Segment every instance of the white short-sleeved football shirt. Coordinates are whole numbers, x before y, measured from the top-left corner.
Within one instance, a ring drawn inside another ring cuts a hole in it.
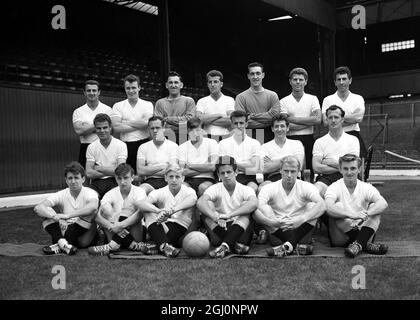
[[[197,196],[195,192],[192,188],[182,185],[180,191],[174,196],[171,192],[168,186],[158,189],[151,191],[148,196],[149,200],[159,208],[162,209],[169,209],[180,204],[188,197],[192,197],[197,201]],[[192,221],[192,210],[184,211],[179,211],[173,214],[167,221],[175,222],[179,224],[188,229],[188,228]],[[146,215],[145,223],[147,228],[152,223],[156,221],[157,215],[153,214]]]
[[[203,138],[202,142],[198,147],[192,144],[190,140],[187,141],[179,146],[178,153],[178,158],[180,162],[195,164],[204,164],[209,163],[209,158],[213,156],[218,156],[218,144],[215,140],[207,138]],[[194,176],[194,178],[202,178],[206,177],[210,178],[214,178],[213,172],[207,172]]]
[[[136,211],[135,204],[137,201],[141,201],[145,199],[146,195],[145,191],[141,188],[137,186],[132,185],[129,193],[127,197],[123,199],[120,189],[118,186],[108,191],[103,197],[101,201],[101,205],[108,204],[112,207],[113,211],[112,214],[108,221],[115,222],[119,221],[121,211],[124,209],[124,216],[128,217],[132,215]]]
[[[202,98],[197,101],[196,111],[200,111],[204,114],[222,114],[227,116],[229,111],[234,111],[235,101],[232,97],[226,96],[222,94],[218,100],[214,100],[210,95]],[[213,135],[225,135],[229,133],[229,129],[222,127],[209,124],[204,127],[204,128],[207,133]]]
[[[354,136],[343,132],[342,136],[337,140],[333,139],[329,133],[317,139],[314,144],[313,151],[313,157],[320,156],[324,159],[332,159],[338,162],[339,158],[340,157],[348,153],[358,155],[359,157],[360,151],[360,147],[358,139]]]

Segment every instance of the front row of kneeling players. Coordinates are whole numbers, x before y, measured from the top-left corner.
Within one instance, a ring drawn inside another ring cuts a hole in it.
[[[179,255],[182,237],[190,231],[197,229],[201,220],[204,224],[211,242],[216,248],[209,252],[210,257],[221,258],[230,253],[247,254],[250,246],[255,222],[264,226],[273,241],[283,243],[267,250],[268,255],[282,257],[297,252],[301,254],[312,254],[312,247],[298,244],[314,227],[318,218],[326,212],[329,218],[329,233],[332,246],[345,246],[344,254],[349,257],[355,257],[363,251],[373,254],[385,254],[388,248],[382,244],[376,244],[371,241],[378,229],[380,222],[380,215],[387,207],[387,202],[372,185],[357,179],[361,164],[359,156],[347,154],[339,158],[339,170],[344,177],[329,186],[325,193],[325,201],[320,195],[319,191],[313,184],[297,179],[300,168],[300,161],[294,156],[286,156],[281,160],[280,171],[283,179],[262,187],[257,197],[253,189],[236,181],[237,166],[233,157],[220,157],[216,165],[216,172],[221,182],[211,185],[197,201],[196,191],[184,184],[183,169],[176,164],[169,164],[165,171],[166,186],[152,191],[147,197],[143,189],[132,184],[135,173],[129,164],[122,163],[115,169],[115,177],[118,185],[104,196],[98,209],[98,197],[95,191],[82,185],[85,179],[83,167],[77,161],[65,166],[64,174],[68,188],[54,194],[35,207],[35,211],[43,220],[43,227],[51,235],[53,244],[44,248],[44,254],[54,254],[64,252],[70,255],[76,253],[77,248],[87,248],[90,254],[104,255],[122,248],[149,254],[161,253],[171,258]],[[92,246],[97,243],[97,227],[93,219],[105,233],[108,244]],[[144,242],[147,231],[152,242]]]

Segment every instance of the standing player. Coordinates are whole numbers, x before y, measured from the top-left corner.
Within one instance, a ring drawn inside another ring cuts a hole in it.
[[[196,109],[194,100],[190,97],[181,95],[181,89],[183,88],[182,77],[176,72],[170,71],[167,78],[166,87],[169,93],[168,97],[162,98],[156,102],[155,107],[154,114],[163,118],[167,124],[167,128],[170,129],[168,135],[169,139],[177,144],[181,144],[187,140],[187,130],[186,125],[187,121],[196,115]]]
[[[324,118],[324,123],[326,123],[326,110],[332,105],[340,106],[345,112],[345,116],[343,126],[344,131],[349,134],[356,136],[358,138],[360,146],[360,154],[361,158],[365,158],[366,154],[366,148],[363,140],[360,134],[360,130],[359,123],[362,122],[365,110],[365,103],[362,96],[352,93],[349,89],[352,82],[352,78],[350,69],[344,65],[335,69],[333,74],[335,86],[337,87],[337,92],[324,98],[322,105],[322,111]]]
[[[192,216],[197,200],[197,196],[193,189],[183,184],[184,178],[181,167],[177,164],[170,164],[165,171],[165,180],[168,186],[152,191],[145,200],[136,202],[136,207],[143,212],[147,229],[153,241],[157,244],[159,251],[168,257],[176,257],[180,251],[179,247],[181,238],[185,235],[192,221]]]
[[[256,192],[258,188],[258,183],[262,182],[260,179],[257,183],[257,174],[262,176],[260,165],[260,143],[255,139],[250,138],[246,133],[246,129],[248,124],[248,117],[245,112],[237,110],[231,113],[230,117],[233,129],[233,135],[230,137],[222,140],[219,144],[219,156],[229,156],[235,159],[239,172],[236,178],[240,183],[249,186]]]
[[[86,154],[86,176],[91,179],[89,187],[93,188],[99,195],[100,200],[106,192],[117,186],[114,176],[114,169],[121,163],[125,163],[127,158],[127,145],[115,137],[111,136],[112,124],[110,117],[105,114],[98,114],[95,117],[93,122],[99,139],[89,145]]]
[[[221,89],[223,86],[223,75],[220,71],[212,70],[207,73],[207,85],[211,94],[197,101],[197,116],[200,118],[204,125],[204,129],[210,137],[218,141],[229,135],[231,126],[230,117],[229,119],[230,113],[234,111],[235,101],[232,97],[226,96],[222,93]]]
[[[264,185],[281,179],[280,171],[282,162],[281,159],[291,155],[296,157],[302,165],[304,161],[305,152],[301,141],[288,139],[287,134],[289,131],[290,125],[287,118],[283,115],[274,117],[273,119],[271,128],[274,134],[274,138],[273,140],[262,145],[261,150],[261,156],[263,159],[263,172],[266,176],[265,181],[259,185],[259,190]]]
[[[89,144],[98,139],[97,135],[95,133],[95,128],[93,122],[95,116],[100,113],[104,113],[110,115],[111,117],[112,109],[108,106],[99,101],[100,90],[99,87],[99,82],[95,80],[86,80],[84,90],[84,95],[86,99],[86,104],[74,110],[72,119],[73,123],[73,127],[80,140],[79,157],[79,162],[84,168],[86,164],[86,151]]]
[[[152,140],[141,145],[138,150],[137,157],[137,173],[146,180],[140,185],[148,195],[152,190],[161,188],[167,185],[167,183],[164,178],[165,170],[170,163],[177,163],[178,144],[165,138],[164,131],[165,122],[160,116],[154,116],[148,119],[148,125]]]
[[[34,210],[43,220],[42,224],[45,231],[51,235],[53,245],[43,247],[43,252],[48,255],[56,254],[64,252],[69,255],[74,255],[77,251],[76,247],[83,248],[89,246],[94,239],[96,234],[96,224],[92,222],[98,206],[98,197],[95,191],[89,188],[83,186],[85,179],[85,172],[82,166],[76,162],[72,162],[64,167],[64,172],[65,180],[68,188],[55,193],[34,208]]]
[[[121,248],[137,251],[146,252],[152,248],[142,241],[143,231],[140,222],[141,215],[138,210],[134,209],[134,203],[140,201],[145,201],[146,195],[143,189],[132,184],[134,177],[134,169],[128,164],[122,162],[115,170],[115,176],[118,186],[107,192],[102,199],[100,208],[96,218],[98,225],[103,228],[109,242],[105,245],[89,247],[88,252],[94,255],[106,255]]]
[[[217,248],[209,252],[210,257],[215,258],[222,258],[233,250],[236,254],[246,254],[249,250],[249,246],[252,239],[252,229],[250,225],[250,218],[252,213],[257,209],[258,203],[255,193],[252,189],[236,181],[236,176],[238,175],[237,166],[234,158],[228,156],[226,157],[220,157],[216,165],[216,171],[222,182],[216,184],[209,187],[199,199],[196,206],[205,217],[205,223],[211,235],[213,244],[219,245]]]
[[[261,143],[268,142],[274,138],[273,132],[270,129],[272,118],[281,113],[281,108],[279,99],[277,93],[264,88],[262,82],[265,76],[263,65],[257,62],[248,64],[248,72],[247,76],[250,83],[250,88],[237,95],[235,101],[235,110],[243,111],[247,113],[249,118],[249,128],[252,129],[252,138],[256,139]]]
[[[295,156],[287,156],[281,159],[280,171],[282,176],[281,180],[270,184],[263,187],[258,195],[259,205],[258,209],[254,215],[256,221],[266,226],[271,235],[281,240],[284,244],[267,249],[267,255],[281,257],[292,254],[295,249],[298,249],[299,254],[312,254],[311,246],[305,247],[309,250],[299,250],[297,245],[301,239],[311,231],[314,227],[318,217],[322,215],[325,209],[325,204],[318,191],[311,183],[296,179],[301,169],[300,161]]]
[[[292,89],[291,94],[281,99],[280,102],[281,108],[286,112],[288,116],[287,120],[290,122],[289,131],[287,135],[289,139],[297,140],[301,141],[305,149],[305,167],[311,170],[310,181],[313,181],[314,175],[312,167],[312,154],[314,142],[314,125],[317,125],[321,123],[321,110],[318,98],[313,95],[305,93],[305,87],[307,84],[308,78],[308,74],[306,70],[302,68],[293,68],[289,74],[289,82]]]
[[[140,145],[148,141],[150,136],[148,129],[148,120],[153,114],[153,105],[151,102],[143,100],[138,96],[141,89],[139,77],[131,74],[124,78],[124,87],[127,97],[127,99],[114,104],[112,118],[114,131],[120,134],[120,139],[126,143],[128,152],[127,163],[136,171],[136,164],[137,152]]]
[[[387,253],[388,247],[383,244],[375,244],[369,241],[374,236],[378,229],[380,222],[380,215],[388,206],[386,201],[374,186],[362,181],[357,178],[360,171],[362,161],[356,154],[346,154],[339,158],[339,167],[343,178],[333,183],[327,190],[325,194],[325,200],[328,214],[333,218],[329,225],[330,235],[333,246],[347,246],[344,252],[347,257],[354,258],[363,251],[373,254],[381,255]]]
[[[326,110],[326,116],[329,132],[315,141],[313,152],[313,168],[316,173],[319,173],[315,185],[318,189],[322,197],[323,197],[328,186],[343,177],[339,171],[339,166],[338,159],[346,153],[359,154],[359,143],[357,138],[344,132],[342,125],[343,125],[345,114],[344,110],[337,106],[333,105]]]

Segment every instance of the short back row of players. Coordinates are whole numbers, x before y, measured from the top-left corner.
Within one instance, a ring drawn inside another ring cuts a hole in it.
[[[139,98],[140,84],[138,77],[130,75],[123,80],[127,99],[115,104],[112,109],[99,102],[99,84],[89,79],[85,86],[86,104],[74,111],[72,124],[81,141],[79,160],[66,166],[64,174],[68,188],[54,194],[34,208],[43,221],[43,227],[51,235],[53,244],[44,248],[46,254],[66,253],[75,254],[78,248],[87,247],[90,254],[105,255],[123,248],[148,254],[162,254],[174,258],[180,253],[181,239],[190,231],[204,228],[214,248],[209,253],[210,257],[221,258],[230,253],[247,254],[255,233],[258,243],[271,242],[266,254],[281,257],[295,253],[312,254],[313,246],[301,244],[321,218],[328,228],[331,246],[345,246],[345,256],[354,257],[363,251],[373,254],[386,254],[388,247],[372,241],[380,223],[380,215],[387,207],[387,203],[375,187],[358,179],[365,147],[360,137],[358,124],[363,118],[364,102],[362,97],[350,92],[351,76],[348,67],[338,67],[333,74],[338,92],[324,99],[322,113],[317,98],[303,92],[309,76],[303,68],[295,68],[290,73],[291,94],[279,101],[277,94],[261,86],[265,74],[262,64],[252,62],[248,67],[249,89],[238,95],[235,100],[222,94],[223,75],[214,69],[207,74],[210,95],[199,100],[195,109],[194,99],[181,95],[182,80],[179,74],[170,71],[166,85],[169,95],[157,101],[155,106]],[[321,123],[321,113],[329,132],[314,142],[313,125]],[[304,166],[318,175],[314,184],[299,179]],[[98,244],[98,230],[102,230],[106,237],[105,244]],[[111,135],[112,130],[120,135],[120,140]]]

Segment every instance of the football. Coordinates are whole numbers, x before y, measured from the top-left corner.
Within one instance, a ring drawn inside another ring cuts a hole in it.
[[[210,247],[210,243],[209,240],[205,234],[201,232],[197,231],[193,231],[189,233],[188,233],[183,240],[182,247],[186,254],[191,257],[201,257],[207,254],[208,251]]]

